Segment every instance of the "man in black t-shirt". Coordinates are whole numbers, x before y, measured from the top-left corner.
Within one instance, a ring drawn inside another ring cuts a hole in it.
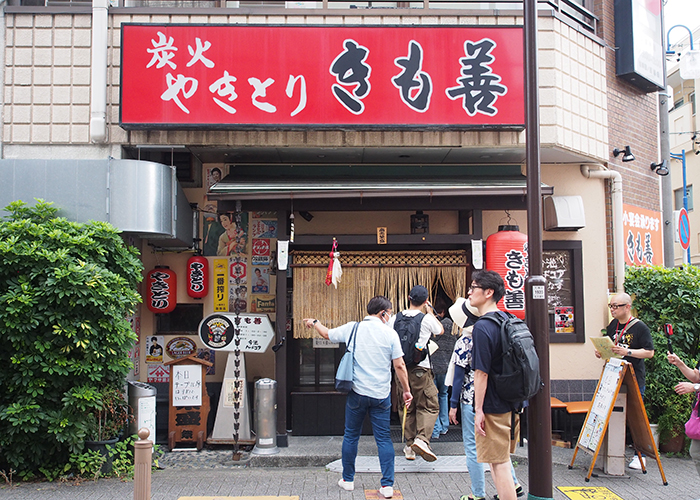
[[[623,356],[624,360],[632,364],[641,395],[644,396],[645,388],[645,370],[644,359],[652,358],[654,354],[654,346],[649,328],[643,322],[632,316],[631,311],[632,299],[627,293],[619,293],[612,297],[609,305],[613,319],[607,327],[606,335],[612,339],[614,345],[612,349],[614,353]],[[596,350],[596,356],[600,358],[600,353]]]
[[[502,373],[502,354],[500,328],[493,321],[481,320],[476,322],[472,331],[473,343],[472,357],[474,372],[474,402],[477,463],[489,463],[493,480],[501,500],[516,500],[516,489],[511,472],[510,454],[515,451],[515,442],[519,433],[519,418],[512,413],[510,404],[499,397],[493,385],[494,375]],[[496,271],[485,270],[474,272],[468,294],[471,305],[477,308],[480,316],[502,314],[496,305],[505,293],[504,281]],[[511,434],[511,427],[514,423],[515,427]]]
[[[612,351],[616,354],[623,356],[624,360],[632,364],[642,398],[645,392],[645,370],[644,359],[654,357],[654,346],[649,328],[643,322],[632,316],[631,311],[632,298],[626,293],[620,293],[613,296],[610,300],[609,306],[613,319],[606,329],[606,335],[612,339],[614,345]],[[638,470],[642,468],[638,457],[636,454],[628,466],[633,469]],[[596,349],[596,357],[601,358],[600,354]]]

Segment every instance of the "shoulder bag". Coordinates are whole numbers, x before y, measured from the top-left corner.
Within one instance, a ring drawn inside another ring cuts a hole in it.
[[[349,393],[352,388],[353,382],[354,352],[356,343],[356,334],[359,323],[355,323],[350,336],[346,345],[346,350],[339,364],[335,378],[335,389],[339,392],[346,394]],[[352,352],[349,347],[351,342],[353,342]]]
[[[698,405],[700,402],[700,392],[696,398],[696,402],[692,411],[689,419],[685,425],[685,431],[687,436],[691,439],[696,440],[700,440],[700,417],[698,414]]]

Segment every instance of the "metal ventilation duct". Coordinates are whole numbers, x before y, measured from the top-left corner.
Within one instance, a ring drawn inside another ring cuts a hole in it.
[[[76,222],[86,222],[90,220],[109,222],[123,233],[157,241],[158,246],[179,246],[192,247],[193,240],[192,210],[176,178],[174,167],[148,161],[108,159],[102,160],[6,160],[0,160],[0,208],[18,199],[32,205],[37,198],[54,203],[60,216]]]

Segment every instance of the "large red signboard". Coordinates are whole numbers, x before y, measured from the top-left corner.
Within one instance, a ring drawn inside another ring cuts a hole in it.
[[[125,128],[241,128],[253,126],[379,126],[522,127],[524,123],[524,77],[522,27],[366,27],[159,25],[123,24],[122,29],[121,60],[121,125]]]

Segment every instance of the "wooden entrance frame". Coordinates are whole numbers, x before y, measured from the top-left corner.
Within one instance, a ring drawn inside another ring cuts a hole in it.
[[[626,422],[632,437],[636,453],[639,459],[644,475],[647,471],[642,456],[642,452],[655,459],[658,465],[664,486],[668,485],[651,429],[632,364],[611,359],[605,365],[596,389],[591,406],[586,416],[583,427],[579,435],[572,459],[568,468],[572,470],[579,448],[593,456],[585,481],[589,483],[604,437],[607,432],[610,418],[617,397],[623,383],[627,388],[627,405]],[[600,415],[604,415],[604,421],[595,421]],[[593,440],[594,450],[590,445]]]

